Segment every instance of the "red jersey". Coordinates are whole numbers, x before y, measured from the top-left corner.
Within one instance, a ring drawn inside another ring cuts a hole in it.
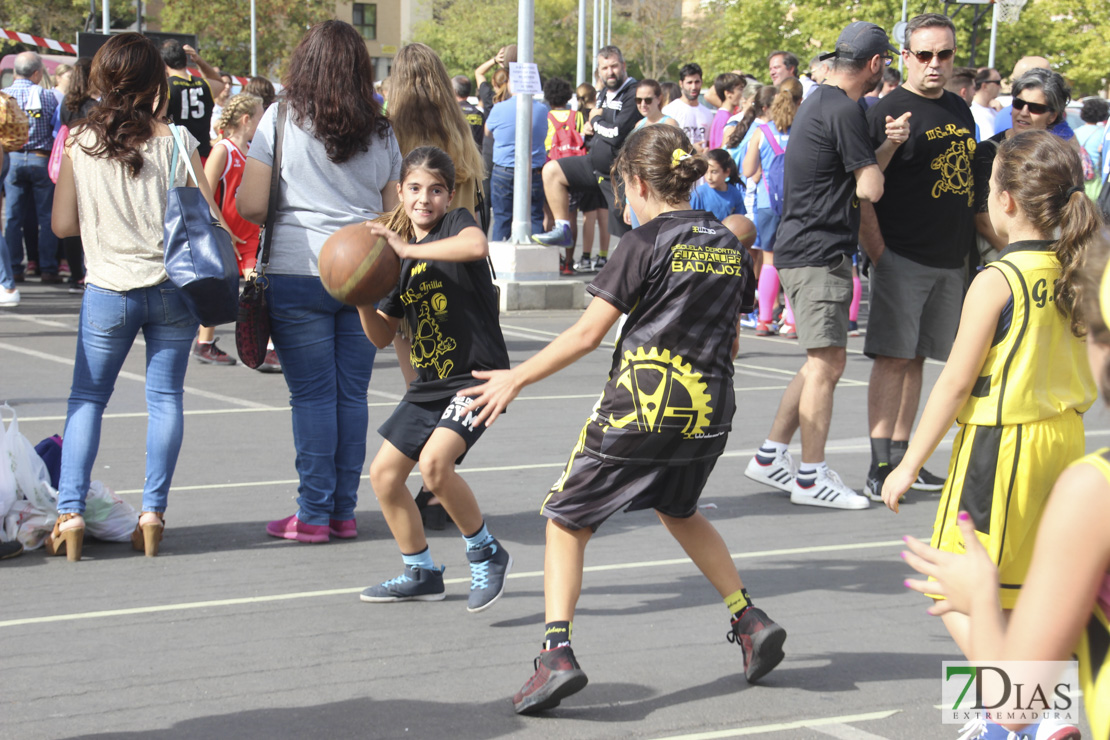
[[[221,146],[227,150],[227,158],[217,191],[216,200],[229,227],[234,235],[247,242],[243,244],[236,244],[236,249],[242,257],[249,259],[252,263],[259,244],[260,227],[248,221],[241,216],[236,208],[235,197],[241,182],[246,163],[246,158],[242,151],[229,139],[221,139],[215,146]]]

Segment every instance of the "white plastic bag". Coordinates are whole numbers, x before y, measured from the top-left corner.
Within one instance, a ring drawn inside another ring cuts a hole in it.
[[[19,432],[17,415],[9,405],[3,404],[0,409],[11,413],[12,419],[4,433],[6,449],[11,471],[14,477],[17,495],[34,503],[39,509],[48,510],[56,509],[57,493],[50,485],[50,476],[45,464],[36,452],[32,443]]]
[[[4,517],[18,499],[15,480],[12,468],[11,457],[8,451],[7,432],[3,424],[3,419],[0,415],[0,517]],[[8,408],[5,406],[0,406],[0,408]]]
[[[134,507],[122,499],[101,482],[92,480],[86,501],[86,510],[84,516],[87,534],[103,541],[124,542],[129,540],[138,523],[139,515]]]
[[[24,546],[25,550],[32,550],[42,546],[47,536],[52,530],[57,517],[56,510],[44,510],[37,508],[33,502],[23,499],[16,502],[9,511],[3,522],[4,533],[2,539],[6,541],[19,540]]]

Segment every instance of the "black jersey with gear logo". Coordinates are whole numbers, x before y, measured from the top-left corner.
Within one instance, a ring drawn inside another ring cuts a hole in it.
[[[730,231],[706,211],[677,211],[665,213],[625,235],[605,266],[587,290],[629,316],[618,338],[608,382],[585,432],[584,452],[597,459],[657,465],[678,464],[715,457],[723,451],[735,410],[731,351],[740,313],[754,309],[755,281],[751,258]]]
[[[471,374],[472,370],[507,369],[509,365],[507,350],[499,325],[497,299],[486,259],[463,262],[424,260],[418,257],[402,260],[399,285],[379,303],[378,309],[387,315],[397,318],[406,317],[414,331],[410,359],[417,376],[403,399],[412,403],[452,397],[457,390],[478,384]],[[477,226],[468,210],[460,208],[448,213],[420,244],[455,236],[468,227]]]

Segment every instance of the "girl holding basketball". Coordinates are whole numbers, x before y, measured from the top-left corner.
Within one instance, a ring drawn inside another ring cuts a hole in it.
[[[612,370],[601,397],[581,433],[565,471],[548,494],[541,511],[547,517],[545,565],[545,636],[535,673],[512,699],[517,713],[532,713],[552,708],[588,683],[571,650],[571,626],[580,593],[586,545],[599,526],[618,510],[654,509],[660,520],[718,592],[732,616],[728,639],[740,646],[747,680],[756,681],[782,661],[785,630],[752,604],[721,535],[698,509],[698,499],[727,441],[735,409],[733,379],[740,313],[752,309],[755,285],[751,259],[740,243],[710,212],[689,210],[690,189],[707,172],[707,159],[687,153],[693,148],[681,128],[656,124],[631,133],[615,162],[629,203],[643,225],[624,235],[614,256],[587,289],[595,297],[579,321],[534,357],[510,370],[475,372],[486,383],[463,391],[481,409],[475,422],[491,424],[524,387],[555,373],[597,348],[624,313],[629,317],[617,335]]]
[[[960,422],[930,544],[945,552],[965,552],[959,514],[966,511],[978,539],[998,569],[1002,609],[1013,610],[1030,569],[1034,538],[1052,487],[1066,467],[1084,454],[1085,433],[1081,414],[1093,404],[1097,390],[1086,359],[1077,284],[1084,255],[1097,236],[1102,223],[1093,203],[1085,196],[1079,157],[1068,143],[1043,130],[1018,134],[999,146],[989,184],[988,214],[995,229],[1009,244],[974,280],[967,294],[953,350],[929,398],[917,430],[901,463],[886,476],[881,497],[893,511],[954,421]],[[971,626],[966,615],[938,606],[934,607],[965,656],[972,657]],[[928,593],[943,598],[940,590]]]
[[[487,262],[488,244],[484,233],[466,208],[449,209],[455,194],[455,167],[449,156],[437,147],[418,147],[403,159],[398,188],[400,204],[392,213],[365,227],[386,240],[401,261],[400,284],[377,305],[358,307],[364,332],[379,349],[392,343],[402,317],[408,320],[414,331],[410,360],[418,375],[391,417],[378,430],[385,439],[370,467],[370,479],[385,518],[402,554],[404,573],[362,592],[361,599],[368,602],[431,601],[445,598],[443,568],[435,565],[423,530],[419,510],[405,483],[417,463],[422,476],[463,534],[472,577],[467,611],[478,612],[490,607],[501,595],[513,560],[487,529],[473,492],[454,469],[485,430],[476,420],[477,405],[457,392],[473,383],[472,371],[508,368],[508,354],[498,321],[497,299]]]

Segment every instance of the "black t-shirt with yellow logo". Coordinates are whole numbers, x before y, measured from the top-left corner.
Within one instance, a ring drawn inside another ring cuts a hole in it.
[[[658,465],[676,464],[715,457],[723,451],[735,409],[731,350],[740,313],[753,309],[755,284],[751,258],[728,229],[706,211],[676,211],[663,214],[624,235],[608,263],[586,290],[629,315],[616,342],[609,379],[586,432],[585,453],[597,459]]]
[[[900,86],[882,99],[866,113],[870,135],[875,148],[885,141],[886,116],[897,118],[909,111],[910,138],[896,150],[886,170],[883,197],[874,205],[885,244],[892,251],[917,263],[938,268],[961,268],[975,238],[972,160],[976,149],[974,119],[967,104],[956,94],[944,91],[940,98],[925,98]]]
[[[378,310],[392,317],[407,318],[414,334],[410,359],[418,377],[409,387],[404,400],[411,402],[437,400],[453,396],[457,390],[476,385],[471,370],[507,369],[509,365],[507,350],[499,325],[497,300],[488,263],[485,259],[468,262],[447,262],[415,258],[402,260],[399,285],[379,303]],[[472,215],[465,209],[459,208],[449,212],[419,245],[457,235],[464,229],[476,225]]]

